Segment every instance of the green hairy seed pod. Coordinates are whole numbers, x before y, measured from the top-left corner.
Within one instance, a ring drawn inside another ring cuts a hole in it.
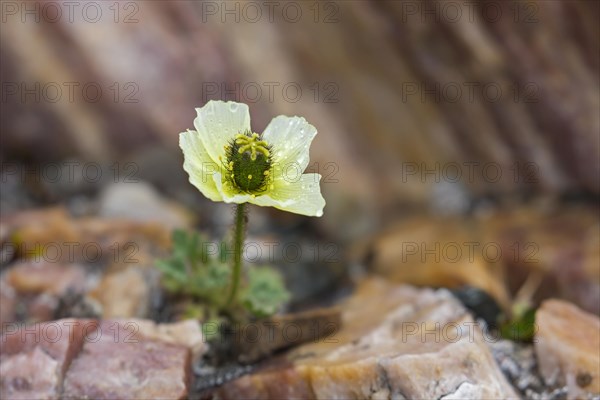
[[[259,134],[248,131],[242,134],[238,134],[226,147],[226,158],[225,167],[229,173],[229,178],[233,185],[242,191],[254,194],[265,190],[270,179],[272,163],[271,147],[266,142],[262,140]]]

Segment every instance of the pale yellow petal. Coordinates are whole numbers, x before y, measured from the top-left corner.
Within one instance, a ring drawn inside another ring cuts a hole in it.
[[[194,121],[194,126],[200,135],[200,138],[213,161],[220,163],[219,156],[224,157],[225,155],[224,146],[237,134],[250,130],[250,118],[248,106],[242,103],[217,101],[210,100],[203,108],[196,108],[197,116]]]
[[[205,196],[211,200],[216,201],[222,201],[223,199],[216,187],[213,179],[213,175],[221,170],[220,164],[215,163],[209,155],[203,143],[200,139],[198,132],[189,130],[186,132],[180,133],[179,144],[183,152],[184,158],[183,168],[188,173],[190,182]]]
[[[289,167],[289,164],[296,164],[300,172],[304,172],[309,162],[309,148],[317,132],[316,128],[308,123],[304,118],[295,116],[296,117],[278,116],[271,121],[263,133],[263,139],[273,146],[273,150],[274,162],[278,165],[278,169],[282,170]]]
[[[222,173],[215,173],[213,176],[214,183],[217,191],[219,192],[222,197],[224,202],[229,203],[234,203],[239,204],[249,202],[252,196],[241,192],[237,189],[231,186],[231,184],[223,179]]]
[[[325,201],[320,191],[320,184],[321,174],[310,174],[304,174],[294,181],[282,179],[275,179],[273,189],[268,191],[266,195],[251,198],[248,202],[262,206],[271,206],[281,210],[308,216],[315,216],[319,217],[323,215],[323,209],[325,205]]]

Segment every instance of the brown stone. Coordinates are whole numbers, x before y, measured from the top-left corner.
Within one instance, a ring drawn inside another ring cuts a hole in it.
[[[508,306],[509,296],[506,287],[502,284],[500,264],[488,262],[484,248],[487,243],[468,229],[463,220],[449,217],[443,218],[415,217],[397,224],[377,236],[368,247],[365,261],[372,271],[387,277],[395,282],[427,287],[441,287],[454,288],[466,285],[476,287],[488,293],[501,305]],[[494,254],[495,248],[491,248],[490,253]]]
[[[567,386],[569,399],[586,398],[588,394],[600,395],[600,319],[596,316],[586,312],[569,303],[558,300],[546,300],[536,313],[537,332],[535,336],[535,347],[540,372],[548,385],[558,384]]]
[[[530,296],[533,304],[538,304],[546,298],[559,297],[570,301],[587,311],[600,315],[600,229],[599,214],[591,208],[581,207],[558,208],[551,204],[546,206],[524,206],[466,218],[417,216],[401,221],[375,237],[368,243],[356,248],[356,256],[373,271],[397,282],[419,286],[452,288],[464,285],[477,287],[492,296],[505,311],[510,310],[514,295],[520,290],[530,277],[539,278],[540,284],[533,287]]]
[[[342,304],[342,324],[333,335],[319,341],[301,346],[283,356],[279,360],[267,362],[260,370],[231,382],[218,389],[217,394],[220,398],[317,398],[321,399],[342,398],[445,398],[518,398],[496,365],[479,329],[464,308],[446,291],[421,290],[406,286],[395,286],[380,280],[369,280],[360,285],[356,293]]]
[[[139,222],[118,218],[98,218],[94,217],[74,218],[67,213],[63,206],[56,208],[44,208],[12,214],[2,221],[3,230],[10,232],[6,235],[19,256],[26,258],[37,255],[42,261],[67,263],[82,262],[99,262],[117,264],[128,264],[152,260],[151,254],[162,253],[170,246],[171,229],[156,222]],[[36,249],[43,250],[40,255],[36,254]]]
[[[183,346],[189,349],[192,353],[192,357],[195,358],[206,352],[207,348],[202,332],[200,323],[196,320],[190,319],[172,323],[162,324],[157,324],[151,320],[135,319],[118,320],[125,328],[150,340],[155,340],[170,344]],[[131,323],[125,327],[128,322]]]
[[[102,308],[102,314],[103,318],[141,318],[147,316],[149,310],[150,292],[150,288],[143,270],[138,267],[130,267],[125,269],[112,272],[105,275],[98,286],[88,294],[90,297],[98,301]]]
[[[236,361],[246,364],[255,363],[269,356],[277,351],[320,339],[336,331],[340,324],[340,311],[336,308],[323,308],[281,315],[275,315],[270,318],[247,324],[233,326],[223,332],[221,337],[224,343],[232,353],[236,355]],[[204,328],[208,331],[216,332],[216,327],[212,327],[207,324]]]
[[[531,275],[537,275],[542,279],[533,296],[534,305],[548,298],[561,298],[575,304],[586,311],[600,315],[600,248],[598,244],[600,240],[600,214],[594,209],[583,207],[573,207],[561,209],[552,206],[540,207],[524,207],[509,211],[499,212],[482,221],[487,242],[495,242],[502,248],[502,261],[506,271],[504,275],[510,292],[516,293]]]
[[[85,272],[80,266],[71,264],[68,265],[59,263],[43,261],[22,261],[11,267],[6,274],[6,281],[20,293],[47,293],[56,295],[61,294],[70,289],[80,292],[83,291],[85,280]]]

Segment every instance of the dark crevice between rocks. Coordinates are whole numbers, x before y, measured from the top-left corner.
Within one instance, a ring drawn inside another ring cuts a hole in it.
[[[65,358],[58,381],[58,386],[57,390],[58,398],[61,399],[65,397],[64,388],[64,384],[71,366],[73,362],[81,353],[86,342],[88,337],[90,337],[90,333],[86,331],[85,335],[75,348],[74,354],[69,355],[69,351],[65,356]],[[100,328],[98,324],[92,333],[96,337],[97,332]],[[46,352],[50,357],[50,354],[40,345],[41,350]]]
[[[378,359],[376,367],[378,379],[378,387],[376,388],[371,387],[371,392],[369,398],[371,399],[375,398],[373,396],[382,389],[387,390],[388,394],[388,398],[392,399],[390,398],[401,400],[406,398],[403,393],[399,392],[400,391],[395,392],[391,384],[387,371],[383,365],[381,364],[381,360]]]
[[[336,308],[314,310],[298,313],[275,316],[268,320],[253,322],[253,326],[258,327],[261,333],[258,341],[246,341],[243,337],[244,326],[228,327],[221,327],[221,337],[209,343],[209,351],[193,365],[194,378],[189,397],[196,399],[211,398],[212,392],[220,386],[241,376],[261,370],[267,370],[275,368],[287,368],[291,366],[294,360],[288,359],[285,354],[289,349],[305,343],[318,340],[334,334],[341,324],[341,317],[340,310]],[[302,334],[293,340],[289,340],[285,334],[286,328],[290,325],[296,326]],[[335,329],[329,329],[333,325]]]
[[[530,399],[567,400],[567,387],[558,385],[549,385],[545,383],[539,372],[537,359],[532,344],[525,344],[515,343],[508,340],[501,340],[496,342],[490,343],[489,347],[496,362],[506,379],[523,398]]]

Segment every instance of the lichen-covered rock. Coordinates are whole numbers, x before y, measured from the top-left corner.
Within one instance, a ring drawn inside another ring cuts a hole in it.
[[[420,290],[407,286],[395,286],[380,280],[369,280],[359,286],[356,294],[342,304],[342,325],[332,336],[297,348],[276,361],[270,362],[254,373],[237,379],[218,389],[213,395],[217,398],[309,398],[326,399],[367,398],[371,399],[390,398],[518,398],[498,368],[485,342],[481,332],[465,309],[447,291]]]
[[[567,386],[567,395],[569,399],[584,398],[600,395],[600,319],[594,315],[585,312],[570,303],[558,300],[546,300],[536,314],[537,332],[535,338],[535,349],[538,360],[540,372],[547,384],[552,385],[558,384]]]

